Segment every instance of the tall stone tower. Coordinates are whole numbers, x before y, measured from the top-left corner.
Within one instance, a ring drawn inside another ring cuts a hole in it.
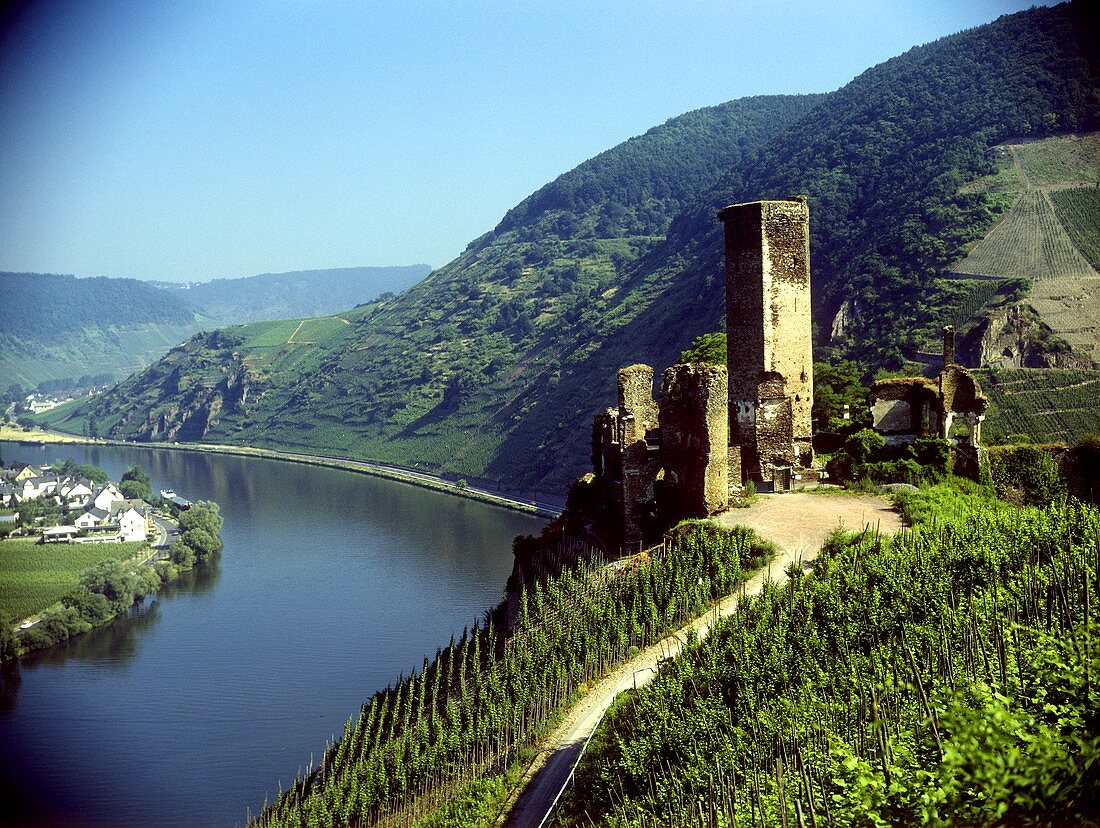
[[[812,461],[812,365],[809,248],[809,208],[804,196],[782,201],[759,201],[728,206],[717,214],[724,223],[727,315],[727,348],[730,446],[739,447],[742,480],[775,481],[780,469],[808,467]]]

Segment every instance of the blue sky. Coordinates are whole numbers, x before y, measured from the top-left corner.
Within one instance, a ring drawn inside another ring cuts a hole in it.
[[[451,2],[319,0],[251,2],[84,0],[32,3],[5,18],[0,43],[0,270],[193,281],[319,267],[428,263],[439,267],[497,223],[507,209],[543,184],[601,151],[685,111],[748,95],[832,91],[875,64],[918,45],[1033,4],[1006,0],[812,0],[541,2],[534,0]]]

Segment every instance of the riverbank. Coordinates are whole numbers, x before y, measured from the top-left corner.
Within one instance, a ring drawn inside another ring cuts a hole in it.
[[[0,610],[0,662],[60,644],[72,637],[107,624],[191,569],[208,564],[222,549],[220,531],[222,523],[216,504],[203,502],[182,513],[178,526],[185,532],[170,548],[167,518],[158,517],[156,542],[83,545],[52,545],[44,549],[35,541],[21,539],[0,541],[0,582],[6,596]],[[13,629],[10,618],[20,618]],[[191,534],[187,529],[203,530]]]
[[[415,486],[493,505],[534,516],[552,518],[561,514],[561,508],[556,504],[524,499],[507,493],[494,491],[411,469],[370,461],[339,457],[224,444],[184,443],[142,443],[103,439],[94,439],[37,429],[28,432],[5,425],[0,427],[0,440],[60,444],[130,446],[177,451],[184,451],[263,458],[343,470],[393,480]]]

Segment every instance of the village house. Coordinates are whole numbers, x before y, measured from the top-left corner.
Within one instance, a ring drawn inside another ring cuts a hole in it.
[[[74,525],[83,530],[88,530],[96,527],[105,525],[109,519],[109,515],[106,511],[97,509],[93,508],[83,513],[75,519]]]
[[[119,528],[118,539],[125,542],[145,541],[147,532],[147,518],[131,505],[123,512],[119,512],[117,521]]]
[[[98,509],[110,511],[113,503],[117,501],[124,501],[125,498],[116,486],[112,483],[108,482],[91,498],[86,508],[93,506]]]
[[[44,473],[43,469],[26,463],[14,476],[14,482],[19,483],[26,479],[30,478],[41,477]]]
[[[64,478],[59,487],[58,491],[65,504],[71,507],[85,505],[93,493],[93,484],[87,479]]]
[[[57,491],[59,480],[55,477],[42,475],[34,477],[26,477],[19,481],[16,491],[16,499],[22,501],[53,494]]]

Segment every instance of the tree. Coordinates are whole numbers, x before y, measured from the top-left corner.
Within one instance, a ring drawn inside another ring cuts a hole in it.
[[[111,603],[116,612],[124,610],[132,604],[140,586],[138,576],[119,560],[111,558],[101,561],[83,573],[81,583],[87,591],[104,595]]]
[[[202,528],[220,540],[220,530],[223,524],[218,505],[211,501],[201,501],[194,504],[187,510],[180,514],[179,523],[181,530],[186,531],[190,529]]]
[[[192,550],[197,563],[205,564],[222,549],[222,544],[219,537],[200,527],[185,531],[181,536],[180,541]]]
[[[8,622],[5,619],[0,622],[0,662],[13,658],[17,655],[16,643],[14,634]]]
[[[843,417],[844,406],[848,404],[852,422],[867,425],[871,424],[866,399],[868,390],[861,382],[861,371],[857,363],[846,360],[839,360],[833,363],[815,363],[813,367],[814,375],[814,396],[812,416],[819,429],[827,430],[837,425],[832,422]]]
[[[169,559],[175,564],[181,567],[190,568],[195,565],[196,559],[195,550],[181,539],[177,539],[169,548]]]
[[[683,351],[680,356],[680,362],[694,364],[698,363],[722,366],[727,364],[727,337],[725,332],[715,332],[701,335],[694,340],[690,349]]]
[[[120,480],[119,489],[125,497],[132,499],[139,499],[148,501],[152,499],[151,483],[148,475],[138,465],[127,469]]]
[[[84,477],[96,483],[105,483],[109,481],[109,477],[107,473],[95,465],[89,464],[80,464],[75,467],[74,472],[76,476]]]

